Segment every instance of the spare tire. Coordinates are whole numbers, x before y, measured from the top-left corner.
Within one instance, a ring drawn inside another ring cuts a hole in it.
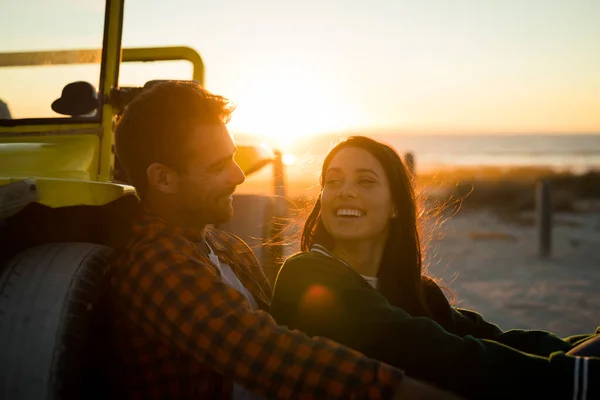
[[[0,282],[0,398],[13,400],[87,398],[84,391],[96,389],[84,386],[85,374],[88,368],[91,334],[93,330],[94,317],[100,294],[104,287],[108,265],[107,258],[111,251],[108,247],[87,243],[56,243],[43,245],[28,249],[12,258],[2,269]]]

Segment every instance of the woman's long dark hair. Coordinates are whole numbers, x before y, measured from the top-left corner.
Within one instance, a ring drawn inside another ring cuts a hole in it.
[[[379,289],[391,304],[402,308],[412,315],[431,317],[423,289],[421,241],[417,221],[417,202],[413,185],[412,173],[408,171],[397,152],[389,146],[364,136],[352,136],[334,147],[327,155],[322,166],[321,179],[321,187],[323,187],[323,177],[333,157],[342,149],[352,147],[366,150],[377,159],[382,166],[387,176],[393,202],[398,212],[397,218],[390,219],[390,227],[378,274]],[[301,239],[301,251],[309,251],[313,244],[318,243],[332,252],[335,240],[326,230],[321,219],[321,200],[320,195],[305,223]]]

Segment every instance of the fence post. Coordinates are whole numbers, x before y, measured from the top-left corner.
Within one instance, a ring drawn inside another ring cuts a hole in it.
[[[283,155],[281,151],[276,149],[274,152],[273,168],[274,188],[275,195],[274,198],[274,217],[272,222],[271,237],[274,241],[270,246],[271,254],[270,265],[265,266],[268,277],[274,281],[279,267],[283,261],[284,255],[283,242],[284,244],[284,226],[287,222],[288,211],[287,207],[286,198],[285,169],[283,161]]]
[[[281,151],[277,149],[273,151],[274,155],[273,166],[274,190],[276,196],[284,197],[286,196],[285,187],[285,174],[284,169],[283,156]]]
[[[541,180],[537,183],[536,192],[536,211],[538,235],[538,249],[540,257],[548,257],[551,255],[552,245],[552,190],[550,181],[546,180]]]
[[[415,163],[414,154],[411,152],[407,152],[406,154],[405,152],[404,160],[407,168],[412,175],[415,176]]]

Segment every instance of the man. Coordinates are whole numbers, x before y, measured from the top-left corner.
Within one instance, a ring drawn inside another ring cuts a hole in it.
[[[232,399],[347,398],[449,399],[455,397],[414,381],[400,371],[328,340],[315,338],[278,326],[267,312],[270,302],[271,288],[252,252],[245,243],[233,235],[206,226],[232,218],[232,193],[246,178],[234,160],[235,146],[226,128],[232,109],[225,98],[207,92],[194,82],[162,82],[144,91],[127,108],[116,129],[116,150],[130,183],[136,187],[143,208],[135,220],[130,243],[117,254],[111,269],[111,284],[115,306],[115,337],[122,364],[117,371],[119,393],[134,398],[183,398]]]

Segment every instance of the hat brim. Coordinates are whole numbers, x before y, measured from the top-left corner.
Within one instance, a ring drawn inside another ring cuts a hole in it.
[[[62,115],[75,116],[79,116],[87,114],[93,111],[98,109],[99,103],[98,101],[90,99],[82,100],[79,101],[75,104],[67,104],[64,98],[59,98],[52,103],[51,107],[53,111],[57,113]],[[64,113],[67,109],[70,113]]]

